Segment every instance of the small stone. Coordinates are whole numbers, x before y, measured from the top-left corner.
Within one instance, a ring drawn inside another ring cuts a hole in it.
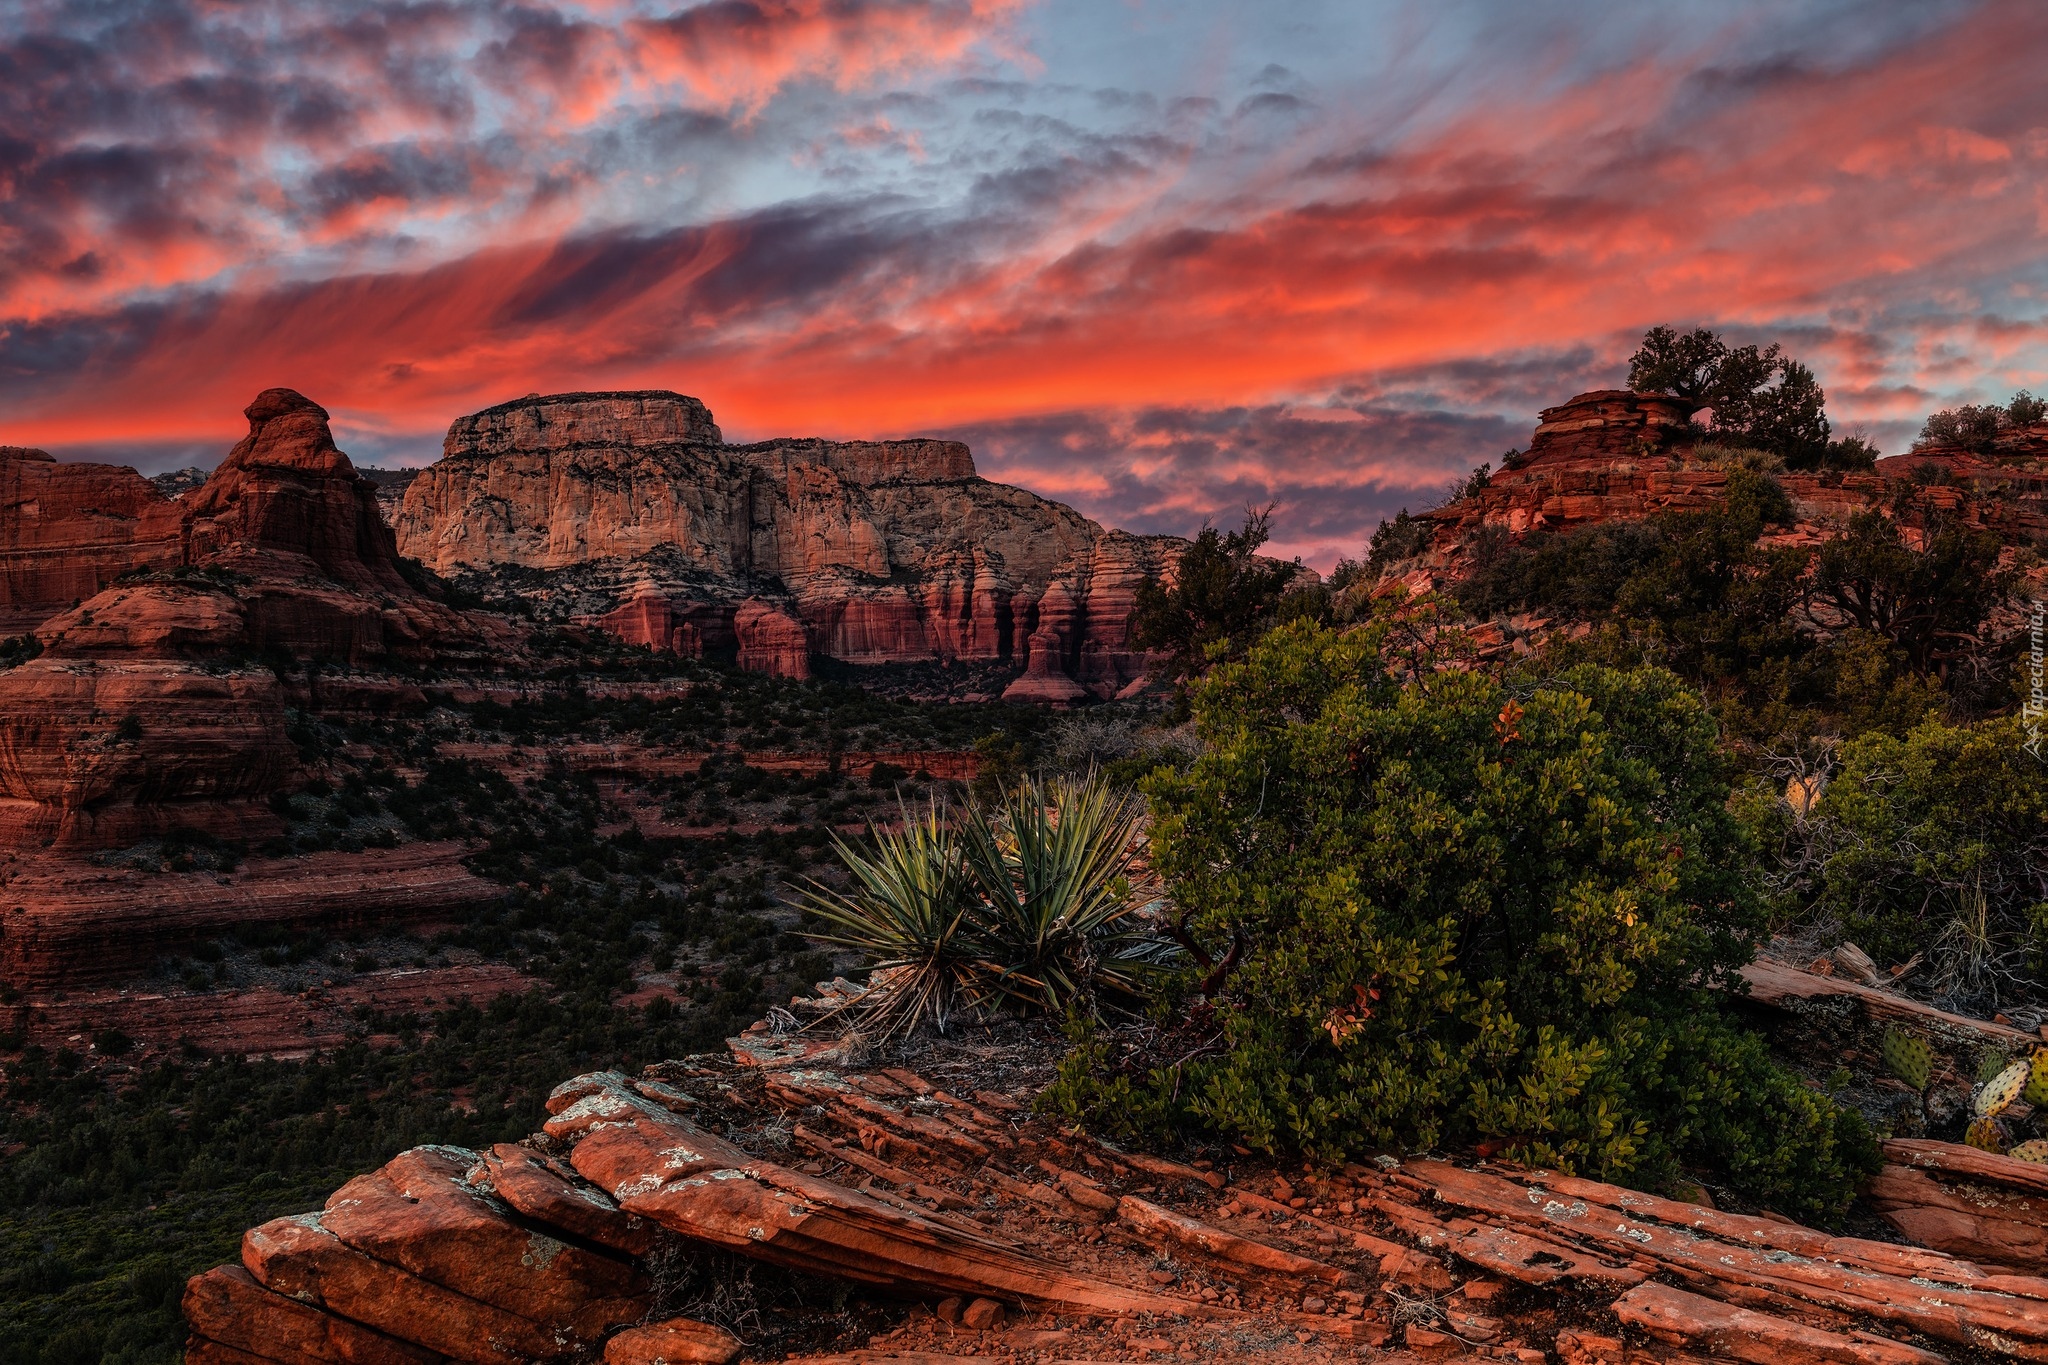
[[[1504,1286],[1498,1281],[1480,1278],[1466,1282],[1461,1289],[1461,1295],[1468,1303],[1488,1303],[1496,1297]]]
[[[1148,1277],[1152,1282],[1162,1285],[1168,1285],[1175,1282],[1176,1276],[1171,1272],[1160,1270],[1148,1271]]]
[[[967,1303],[962,1297],[952,1296],[941,1300],[935,1305],[933,1311],[941,1320],[950,1323],[959,1323]]]
[[[962,1312],[960,1320],[964,1325],[977,1331],[998,1330],[1005,1321],[1005,1311],[1002,1304],[992,1299],[976,1298]]]
[[[603,1359],[607,1365],[726,1365],[742,1353],[742,1343],[730,1333],[714,1325],[677,1317],[662,1323],[629,1329],[614,1336],[607,1342]]]
[[[1306,1297],[1302,1302],[1302,1311],[1307,1313],[1318,1314],[1322,1313],[1328,1308],[1327,1301],[1319,1297]]]
[[[1406,1326],[1404,1337],[1405,1343],[1412,1350],[1442,1350],[1458,1345],[1455,1339],[1449,1335],[1412,1324]]]

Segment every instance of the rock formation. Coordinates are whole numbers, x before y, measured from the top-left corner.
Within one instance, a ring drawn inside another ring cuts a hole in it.
[[[628,642],[695,655],[736,656],[741,665],[802,677],[799,654],[867,665],[935,660],[1004,665],[1031,673],[1024,695],[1112,696],[1143,675],[1151,661],[1129,648],[1125,625],[1139,582],[1169,571],[1182,542],[1108,531],[1060,504],[978,478],[966,446],[947,441],[830,442],[804,439],[727,446],[703,403],[670,392],[531,396],[456,420],[440,459],[409,484],[395,525],[400,551],[443,573],[513,569],[543,571],[530,595],[598,622]]]
[[[251,430],[198,490],[170,500],[130,469],[53,463],[39,452],[0,451],[0,616],[35,635],[41,655],[0,674],[0,843],[115,844],[190,824],[216,835],[244,834],[271,824],[261,800],[294,776],[297,756],[284,735],[284,707],[313,703],[312,689],[291,697],[277,670],[251,662],[258,654],[325,660],[356,667],[478,652],[483,628],[412,587],[399,572],[393,537],[378,513],[374,491],[334,445],[324,410],[290,389],[271,389],[245,409]]]
[[[1703,458],[1698,448],[1709,439],[1706,429],[1690,424],[1691,405],[1668,395],[1602,390],[1579,395],[1562,405],[1544,410],[1527,451],[1497,472],[1476,493],[1420,515],[1431,529],[1426,551],[1399,570],[1411,586],[1461,578],[1470,569],[1473,548],[1484,533],[1520,538],[1539,531],[1566,532],[1597,523],[1712,507],[1724,497],[1730,472],[1727,465]],[[2048,536],[2048,423],[2006,437],[2006,448],[1989,457],[1938,446],[1888,458],[1868,472],[1785,472],[1775,475],[1793,503],[1796,526],[1773,537],[1781,543],[1816,543],[1856,511],[1887,506],[1901,479],[1923,484],[1920,495],[1931,507],[1951,511],[1965,506],[1964,493],[1982,494],[1966,504],[1969,519],[2020,545]]]
[[[731,1254],[825,1279],[841,1301],[865,1287],[893,1304],[887,1324],[824,1353],[776,1350],[773,1313],[752,1319],[751,1357],[826,1364],[1033,1358],[1070,1361],[1170,1357],[1307,1364],[1388,1346],[1453,1358],[1643,1365],[1717,1359],[1772,1365],[1937,1365],[1954,1349],[1973,1359],[2048,1360],[2048,1280],[1923,1247],[1847,1237],[1548,1171],[1421,1159],[1298,1171],[1243,1158],[1222,1170],[1114,1148],[1032,1117],[1027,1094],[955,1093],[911,1070],[853,1065],[847,1040],[769,1033],[764,1023],[717,1056],[581,1076],[556,1088],[542,1134],[483,1152],[419,1147],[341,1188],[318,1213],[278,1219],[246,1234],[240,1262],[193,1278],[185,1299],[193,1360],[551,1361],[602,1348],[607,1363],[732,1359],[740,1345],[714,1325],[652,1312],[646,1325],[622,1326],[644,1308],[641,1268],[659,1257]],[[977,1070],[934,1056],[933,1077]]]
[[[17,635],[30,630],[56,612],[83,602],[119,577],[138,568],[178,564],[181,550],[179,520],[162,512],[170,503],[131,467],[57,462],[43,450],[0,446],[0,635]]]

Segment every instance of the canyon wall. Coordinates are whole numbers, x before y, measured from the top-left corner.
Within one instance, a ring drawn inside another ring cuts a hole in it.
[[[1152,661],[1130,648],[1125,625],[1139,582],[1171,571],[1183,541],[1109,531],[1063,505],[978,477],[966,445],[935,440],[837,442],[791,439],[728,446],[702,402],[669,392],[529,396],[455,421],[440,460],[410,482],[395,520],[399,550],[444,574],[525,570],[521,589],[545,602],[566,603],[630,642],[686,653],[730,655],[747,667],[800,676],[814,655],[852,664],[964,661],[1020,669],[1015,695],[1045,701],[1114,695],[1142,678]]]

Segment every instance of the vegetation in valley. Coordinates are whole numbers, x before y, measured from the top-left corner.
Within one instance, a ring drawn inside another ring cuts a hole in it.
[[[0,1358],[26,1365],[140,1365],[177,1360],[184,1333],[177,1305],[187,1275],[234,1257],[243,1228],[318,1205],[336,1186],[415,1143],[490,1144],[534,1131],[549,1087],[569,1074],[716,1049],[775,1002],[855,965],[799,932],[819,926],[784,904],[798,882],[837,881],[831,838],[947,789],[924,773],[881,765],[871,777],[833,767],[834,754],[966,750],[991,739],[1021,767],[1036,763],[1049,725],[1043,714],[997,706],[916,706],[837,683],[792,683],[622,652],[592,660],[565,638],[560,657],[580,686],[538,690],[527,700],[440,708],[420,718],[341,726],[298,717],[290,734],[325,777],[275,804],[287,832],[249,847],[181,835],[99,857],[152,871],[230,870],[249,859],[449,838],[473,842],[472,868],[507,889],[498,907],[424,940],[395,932],[336,935],[260,932],[203,944],[160,966],[155,988],[199,993],[264,985],[293,992],[400,968],[492,961],[517,968],[540,984],[494,1001],[397,1016],[361,1010],[347,1045],[300,1060],[256,1061],[144,1049],[109,1028],[54,1049],[0,1037],[0,1260]],[[651,778],[627,791],[686,832],[655,838],[625,819],[589,771],[547,758],[557,744],[608,744],[690,756],[681,776]],[[818,772],[777,772],[745,762],[747,753],[817,754]],[[596,694],[604,679],[665,678],[662,695]]]

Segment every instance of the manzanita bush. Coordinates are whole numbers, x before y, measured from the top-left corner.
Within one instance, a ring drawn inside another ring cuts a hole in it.
[[[1185,771],[1159,770],[1151,779],[1154,857],[1190,952],[1188,1026],[1212,1033],[1191,1059],[1112,1099],[1124,1112],[1199,1126],[1249,1146],[1326,1157],[1477,1142],[1536,1163],[1653,1179],[1708,1167],[1792,1213],[1839,1211],[1873,1148],[1862,1120],[1802,1086],[1725,1017],[1725,996],[1763,928],[1711,715],[1680,679],[1660,670],[1587,667],[1520,683],[1430,657],[1449,637],[1433,626],[1418,653],[1406,622],[1389,618],[1346,633],[1302,622],[1272,631],[1242,662],[1216,667],[1191,695],[1204,751]],[[1053,1102],[1080,1113],[1113,1098],[1110,1083],[1070,1067]]]

